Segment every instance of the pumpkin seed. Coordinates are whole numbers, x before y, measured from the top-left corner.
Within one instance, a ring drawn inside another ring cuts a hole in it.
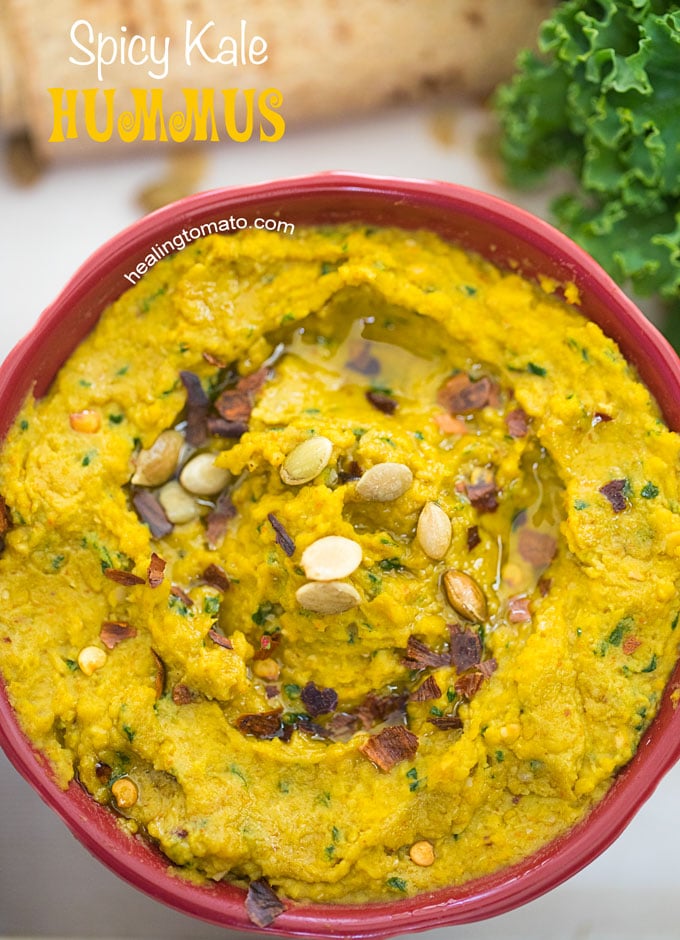
[[[228,470],[215,466],[216,454],[205,452],[197,455],[187,462],[181,471],[179,479],[181,484],[186,490],[195,495],[204,496],[214,495],[222,490],[229,481],[230,475]]]
[[[419,544],[427,556],[434,560],[440,560],[445,556],[450,544],[452,536],[452,525],[448,516],[440,506],[433,502],[427,502],[423,508],[418,519],[416,534]]]
[[[362,548],[355,540],[339,536],[328,536],[319,539],[309,545],[302,554],[301,564],[307,578],[314,581],[334,581],[349,576],[362,562]]]
[[[361,477],[356,485],[356,494],[363,499],[382,502],[395,500],[406,492],[413,482],[413,474],[409,467],[403,464],[394,462],[384,462],[375,465],[367,470]]]
[[[309,482],[319,475],[329,462],[333,446],[330,440],[322,436],[315,436],[309,438],[298,445],[288,454],[280,470],[281,478],[285,484],[297,486]]]
[[[199,513],[199,508],[194,498],[175,480],[171,480],[164,485],[157,495],[159,501],[169,521],[174,524],[180,524],[188,522],[198,517]]]
[[[131,484],[143,486],[156,486],[165,483],[174,473],[180,453],[184,444],[184,439],[181,433],[171,428],[162,432],[148,449],[141,450],[135,461],[135,472],[131,479]]]
[[[447,599],[452,608],[462,617],[470,622],[481,623],[486,619],[488,610],[486,597],[483,591],[476,581],[464,572],[454,569],[448,569],[443,576],[443,585]]]
[[[319,581],[305,583],[296,591],[296,599],[303,608],[319,614],[334,614],[343,612],[357,606],[361,603],[361,597],[356,589],[349,583],[338,581]]]

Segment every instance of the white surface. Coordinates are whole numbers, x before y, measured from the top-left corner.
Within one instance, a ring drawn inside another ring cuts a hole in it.
[[[124,884],[91,858],[0,755],[0,937],[161,938],[168,940],[246,936],[206,926],[163,907]],[[675,768],[615,845],[579,875],[546,896],[517,911],[480,924],[429,932],[428,940],[496,940],[677,940],[680,936],[680,906],[676,844],[680,835],[680,768]],[[121,161],[52,169],[33,189],[16,189],[7,177],[0,177],[0,359],[8,352],[89,253],[139,215],[133,195],[163,172],[165,159],[148,153]],[[286,134],[283,140],[273,145],[216,145],[209,151],[209,170],[202,189],[329,169],[446,179],[514,198],[534,211],[543,211],[542,199],[503,192],[476,156],[475,145],[486,119],[474,110],[461,111],[454,120],[454,146],[438,144],[432,132],[433,107],[425,106],[394,111],[353,123]]]

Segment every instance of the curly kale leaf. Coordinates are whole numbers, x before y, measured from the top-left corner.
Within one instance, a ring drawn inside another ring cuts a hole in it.
[[[558,225],[596,258],[620,284],[630,282],[641,295],[657,293],[680,303],[680,4],[649,0],[570,0],[561,4],[541,28],[538,54],[522,52],[514,80],[499,89],[495,100],[503,132],[501,149],[510,182],[519,186],[533,186],[555,167],[567,167],[575,177],[572,189],[554,201],[552,209]]]

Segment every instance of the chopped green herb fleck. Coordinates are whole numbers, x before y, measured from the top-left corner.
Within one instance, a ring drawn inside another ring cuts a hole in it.
[[[78,664],[76,660],[70,659],[65,659],[64,661],[69,670],[74,671],[78,670]]]
[[[501,750],[497,750],[495,753],[496,760],[500,763],[504,761],[504,752]]]
[[[265,602],[258,607],[258,608],[251,616],[252,621],[259,626],[263,626],[266,620],[273,612],[273,605],[269,602]]]
[[[108,419],[109,423],[113,425],[117,425],[121,423],[124,419],[124,415],[119,413],[112,414],[108,414]]]
[[[117,370],[115,374],[117,376],[123,376],[128,373],[129,368],[129,364],[126,364]]]
[[[329,845],[324,848],[324,853],[328,861],[332,861],[335,851],[335,845]]]
[[[680,619],[680,612],[678,612],[673,619],[671,625],[671,630],[675,630],[677,626]]]
[[[659,494],[659,488],[651,482],[647,482],[641,489],[640,494],[643,498],[648,499],[652,499],[656,498]]]
[[[576,499],[573,504],[574,508],[579,511],[586,509],[588,507],[588,503],[585,501],[580,499]]]
[[[292,699],[299,698],[301,689],[299,685],[292,683],[284,685],[284,690],[287,696]]]
[[[407,882],[403,879],[395,876],[390,878],[386,882],[387,886],[394,890],[402,892],[406,892],[407,888]]]
[[[430,709],[430,714],[437,717],[442,717],[443,713],[442,709],[437,706],[432,706]]]
[[[51,564],[52,569],[56,571],[60,570],[64,563],[66,559],[63,554],[59,554],[52,557]]]
[[[247,779],[243,772],[236,764],[230,764],[229,771],[240,779],[243,783],[247,789],[248,784]]]
[[[648,665],[641,670],[642,673],[649,673],[655,671],[657,667],[657,658],[655,654],[654,654]]]
[[[206,596],[204,599],[204,613],[211,615],[215,615],[219,613],[220,607],[220,598],[217,596]]]
[[[136,732],[126,724],[123,725],[123,730],[129,741],[133,742]]]
[[[384,571],[400,570],[403,567],[399,559],[395,557],[391,557],[393,558],[384,559],[379,562],[379,567]]]
[[[527,363],[527,371],[534,375],[542,377],[547,374],[547,370],[543,367],[532,362]]]
[[[22,419],[20,423],[20,428],[23,432],[29,428],[29,423],[26,419]]]

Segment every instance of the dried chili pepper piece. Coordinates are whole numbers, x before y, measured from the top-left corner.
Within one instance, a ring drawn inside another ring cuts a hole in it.
[[[445,653],[437,653],[420,640],[414,634],[408,637],[406,655],[401,662],[409,668],[418,669],[428,667],[436,668],[450,664],[449,656]]]
[[[196,447],[202,446],[207,438],[207,419],[210,406],[210,401],[204,390],[199,376],[192,372],[183,369],[179,374],[187,394],[186,405],[186,422],[185,438],[188,443]]]
[[[241,733],[255,737],[261,740],[270,740],[280,736],[283,732],[283,724],[281,718],[282,712],[282,708],[278,708],[270,711],[253,714],[242,715],[235,721],[235,726]]]
[[[267,367],[263,367],[257,371],[239,379],[235,386],[222,392],[215,402],[215,408],[221,417],[230,422],[243,422],[247,427],[254,404],[255,396],[267,380],[269,376],[269,371]]]
[[[336,691],[330,687],[325,688],[317,686],[313,681],[309,681],[302,689],[300,693],[300,698],[308,714],[312,717],[316,717],[323,714],[328,714],[336,709],[338,702],[338,696]]]
[[[361,704],[356,710],[356,715],[367,730],[375,725],[383,722],[392,717],[404,712],[405,706],[408,699],[408,694],[400,693],[389,693],[382,696],[372,692],[366,696]]]
[[[452,414],[468,414],[481,409],[490,403],[492,394],[492,383],[489,378],[483,377],[476,381],[471,380],[465,373],[459,373],[448,380],[438,393],[437,400],[439,404]]]
[[[147,583],[144,578],[129,571],[111,568],[106,568],[103,572],[105,577],[114,582],[124,586],[133,586]]]
[[[456,715],[444,715],[442,716],[433,716],[427,719],[428,722],[440,730],[460,730],[463,726],[462,719]]]
[[[627,483],[627,479],[616,479],[611,481],[599,488],[599,492],[606,497],[615,513],[623,512],[628,506],[625,494]]]
[[[409,695],[409,700],[415,702],[421,702],[440,698],[442,692],[434,676],[430,675]]]
[[[371,352],[369,346],[362,344],[346,362],[346,367],[361,374],[368,376],[374,376],[380,373],[380,362]]]
[[[365,393],[366,399],[371,405],[384,414],[392,415],[396,411],[398,404],[396,400],[386,393],[376,390],[370,390]]]
[[[285,906],[264,878],[250,883],[245,902],[246,912],[251,922],[257,926],[263,928],[268,927],[279,915],[285,911]]]
[[[419,743],[418,737],[402,725],[391,725],[372,736],[359,748],[360,752],[379,768],[382,772],[388,772],[397,764],[403,761],[412,759],[416,754]]]
[[[508,620],[512,623],[525,623],[531,621],[531,613],[529,607],[529,597],[513,596],[508,598]]]
[[[557,547],[557,541],[552,535],[524,526],[519,530],[518,541],[518,550],[521,557],[535,567],[544,567],[552,561],[556,553]]]
[[[283,525],[278,519],[273,512],[270,512],[267,517],[274,530],[276,543],[280,546],[289,558],[295,553],[295,543],[293,539],[289,534]]]
[[[160,504],[149,490],[136,490],[132,496],[132,502],[142,522],[147,524],[154,538],[163,538],[173,530],[173,525],[168,519]]]
[[[152,552],[147,572],[148,582],[151,588],[156,588],[162,584],[164,577],[164,572],[167,564],[165,560],[155,552]]]
[[[248,429],[248,422],[244,420],[228,420],[222,417],[209,415],[207,419],[207,430],[209,434],[220,437],[231,439],[239,439]]]
[[[224,592],[229,589],[230,585],[229,577],[222,567],[212,562],[203,572],[202,579],[206,584],[222,592]]]
[[[214,628],[209,628],[208,635],[212,641],[219,646],[226,649],[233,649],[233,645],[230,640]]]
[[[474,696],[481,686],[485,677],[483,673],[478,670],[473,670],[465,673],[458,677],[454,685],[455,691],[462,697],[469,700]]]
[[[109,649],[114,649],[118,644],[124,640],[136,637],[137,633],[136,628],[127,622],[123,621],[104,621],[101,626],[100,631],[100,638],[104,645]]]
[[[206,535],[209,548],[214,549],[220,544],[225,535],[229,521],[236,515],[236,509],[233,504],[230,497],[226,492],[219,496],[214,508],[208,515],[206,521]]]
[[[359,728],[361,724],[361,720],[358,715],[346,712],[336,712],[327,724],[327,729],[329,736],[334,740],[344,741],[349,739]]]
[[[184,705],[193,703],[198,700],[199,696],[187,686],[181,683],[177,683],[172,690],[172,699],[175,705]]]
[[[525,411],[521,408],[516,408],[509,412],[506,416],[505,420],[509,435],[515,439],[524,437],[528,434],[529,418]]]
[[[474,525],[467,528],[466,539],[468,551],[472,551],[475,547],[481,543],[481,539],[477,525]]]
[[[479,482],[466,484],[465,491],[470,502],[480,513],[487,512],[491,513],[496,511],[498,507],[498,491],[494,480],[483,480]]]
[[[176,597],[184,603],[188,607],[192,607],[194,604],[194,602],[190,595],[177,585],[173,584],[170,589],[170,594]]]
[[[166,676],[166,668],[164,663],[160,656],[151,648],[151,652],[154,662],[155,669],[154,680],[156,698],[159,699],[163,694],[165,688]]]
[[[622,646],[623,654],[630,655],[635,652],[640,645],[641,645],[641,641],[636,637],[632,635],[628,635],[623,641]]]
[[[477,632],[471,629],[462,627],[458,624],[449,624],[450,638],[450,662],[454,665],[458,672],[462,672],[480,663],[483,652],[482,642]]]
[[[203,359],[209,364],[218,369],[222,369],[226,368],[227,364],[226,362],[209,351],[204,350],[202,354]]]
[[[484,678],[489,678],[496,671],[498,667],[495,658],[491,658],[482,661],[477,668],[482,674]]]

